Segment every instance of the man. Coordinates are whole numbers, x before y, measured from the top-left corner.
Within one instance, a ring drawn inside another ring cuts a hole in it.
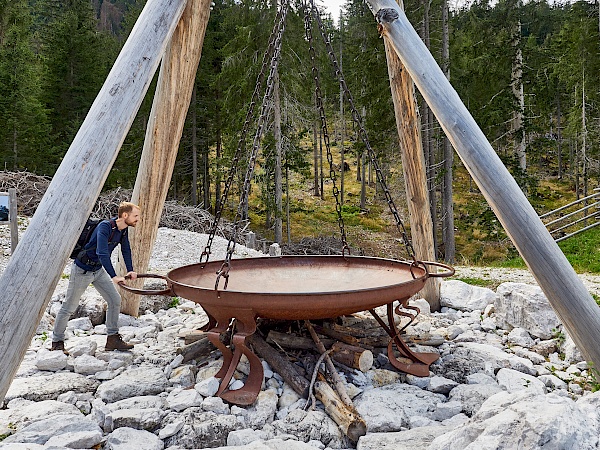
[[[130,245],[127,233],[128,226],[135,227],[139,221],[141,212],[139,206],[129,202],[123,202],[119,205],[118,218],[101,221],[93,232],[89,241],[84,247],[72,264],[69,283],[65,300],[56,318],[53,334],[51,350],[59,350],[65,353],[64,342],[65,332],[68,321],[77,308],[80,299],[89,284],[92,283],[108,304],[106,318],[107,339],[105,347],[105,351],[120,350],[130,350],[134,346],[123,341],[118,331],[118,321],[120,310],[121,298],[115,286],[126,278],[117,276],[111,261],[111,252],[121,243],[121,250],[128,273],[125,276],[134,280],[138,275],[133,270]]]

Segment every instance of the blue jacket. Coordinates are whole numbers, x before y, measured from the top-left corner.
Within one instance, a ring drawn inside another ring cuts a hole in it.
[[[91,271],[95,271],[103,266],[111,278],[115,277],[116,273],[111,261],[111,255],[113,251],[120,242],[121,250],[128,273],[133,270],[130,245],[128,238],[127,229],[119,230],[116,226],[115,219],[101,221],[93,232],[89,242],[84,246],[85,256],[75,259],[75,264],[84,270]]]

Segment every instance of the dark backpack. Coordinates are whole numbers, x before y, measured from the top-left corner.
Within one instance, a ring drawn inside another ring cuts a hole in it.
[[[82,231],[70,255],[70,259],[76,259],[79,254],[91,238],[94,231],[98,225],[103,219],[94,218],[90,217],[86,222]],[[112,239],[114,232],[117,227],[115,222],[111,219],[110,221],[111,225],[111,233],[109,237],[109,241]]]

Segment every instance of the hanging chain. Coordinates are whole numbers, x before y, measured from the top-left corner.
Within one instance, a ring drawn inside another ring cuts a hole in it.
[[[324,144],[325,144],[327,158],[330,170],[330,176],[333,186],[333,194],[335,198],[339,229],[340,229],[342,244],[342,256],[347,250],[350,254],[350,250],[347,241],[342,213],[342,206],[340,202],[340,193],[336,182],[337,178],[330,147],[330,143],[326,120],[325,112],[320,84],[319,72],[316,66],[316,59],[313,41],[310,11],[305,2],[304,7],[305,34],[309,44],[309,53],[312,65],[312,73],[315,84],[315,96],[320,118]]]
[[[264,81],[264,77],[270,60],[275,50],[275,43],[277,36],[279,36],[285,19],[282,8],[276,15],[273,29],[269,38],[268,45],[263,55],[261,68],[256,81],[255,86],[240,135],[235,155],[232,161],[228,176],[225,183],[223,193],[220,198],[216,199],[215,212],[214,219],[211,225],[206,245],[200,257],[200,264],[206,255],[206,263],[210,257],[212,244],[217,231],[222,214],[223,208],[237,172],[237,166],[241,158],[248,131],[251,123],[254,110],[256,104]]]
[[[240,196],[240,200],[234,222],[234,231],[228,242],[226,257],[220,269],[217,273],[215,285],[215,290],[218,289],[219,282],[221,277],[225,278],[224,289],[227,290],[231,261],[237,241],[239,230],[239,224],[241,219],[244,206],[248,199],[251,182],[253,176],[261,140],[267,120],[267,116],[272,105],[271,99],[274,91],[274,80],[278,65],[281,52],[282,36],[285,30],[285,20],[288,10],[288,2],[284,1],[282,5],[281,25],[274,42],[274,50],[271,60],[269,74],[266,83],[266,87],[262,102],[260,115],[257,122],[257,127],[249,160],[242,190]]]
[[[363,124],[362,118],[355,107],[352,95],[347,85],[334,53],[333,49],[327,35],[319,13],[314,3],[314,0],[309,0],[311,5],[313,14],[318,23],[320,32],[328,52],[329,57],[345,96],[350,106],[353,118],[356,123],[359,130],[359,134],[366,148],[376,173],[377,179],[381,186],[391,213],[395,220],[397,228],[401,235],[407,254],[416,262],[415,251],[406,231],[403,221],[401,219],[386,183],[381,169],[377,161],[375,153],[370,144],[366,130]]]

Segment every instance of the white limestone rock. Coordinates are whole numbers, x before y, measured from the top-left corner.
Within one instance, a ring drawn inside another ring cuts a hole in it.
[[[69,355],[75,358],[83,355],[87,355],[94,356],[97,349],[98,345],[96,341],[90,338],[76,340],[72,345],[71,342],[67,342],[67,348]]]
[[[327,415],[323,412],[317,410],[308,412],[300,409],[297,409],[290,412],[283,420],[274,420],[271,424],[278,438],[283,434],[287,434],[295,437],[302,442],[307,442],[311,440],[317,440],[331,448],[347,448],[350,446],[347,438],[343,436],[337,424]],[[288,442],[292,443],[295,441],[286,441],[286,446]]]
[[[139,430],[146,430],[150,431],[158,428],[161,424],[162,419],[165,414],[160,410],[156,408],[148,408],[146,409],[139,408],[135,409],[120,409],[112,412],[106,416],[104,429],[108,432],[111,432],[118,428],[131,428]]]
[[[78,393],[87,392],[94,392],[99,385],[98,381],[91,379],[79,374],[62,372],[47,376],[40,376],[24,378],[15,378],[12,383],[3,401],[8,402],[13,399],[19,397],[34,401],[38,401],[56,399],[60,394],[71,391]]]
[[[583,405],[578,405],[569,398],[559,396],[553,393],[542,395],[532,390],[522,390],[513,393],[501,392],[489,398],[469,422],[458,428],[437,438],[431,443],[430,448],[438,450],[462,450],[469,448],[488,450],[502,448],[517,448],[532,449],[550,446],[558,449],[569,448],[581,450],[597,449],[599,438],[597,420],[589,417],[590,408]]]
[[[438,403],[435,410],[432,415],[433,419],[440,422],[447,420],[457,415],[462,412],[462,402],[454,400],[453,401],[443,402]]]
[[[65,403],[54,400],[46,400],[38,402],[24,401],[15,399],[9,403],[10,408],[5,411],[5,414],[0,415],[0,425],[17,431],[28,425],[40,420],[45,419],[57,415],[81,415],[80,411],[72,404]]]
[[[451,308],[462,311],[470,311],[477,310],[482,311],[490,304],[494,304],[497,296],[492,290],[485,288],[471,285],[459,280],[447,280],[442,283],[440,300],[441,306]]]
[[[530,348],[534,345],[534,341],[526,329],[518,327],[511,330],[507,337],[509,343],[526,348]]]
[[[273,421],[276,411],[277,413],[278,398],[277,393],[272,389],[259,392],[256,402],[247,409],[247,414],[248,426],[252,428],[260,428],[265,424]]]
[[[180,431],[164,440],[165,447],[188,448],[212,448],[226,445],[227,437],[232,431],[245,428],[239,421],[237,416],[231,415],[225,415],[202,411],[198,408],[190,408],[181,413],[171,413],[165,417],[164,423],[183,420],[184,424]]]
[[[283,391],[280,397],[279,397],[277,405],[279,409],[286,408],[295,403],[301,398],[292,388],[289,384],[285,383],[283,387]]]
[[[450,392],[449,396],[450,400],[459,401],[462,405],[462,410],[467,416],[471,416],[477,412],[485,401],[490,397],[503,390],[495,383],[493,384],[481,384],[459,385]]]
[[[567,389],[567,385],[564,381],[557,377],[553,375],[541,375],[537,378],[549,388],[553,390],[560,389]]]
[[[89,331],[93,329],[93,326],[90,318],[86,316],[87,317],[81,317],[69,320],[68,322],[67,329],[72,330]]]
[[[107,369],[108,363],[88,354],[83,354],[77,357],[73,360],[73,364],[74,372],[84,375],[91,375],[103,371]]]
[[[67,365],[67,356],[61,351],[49,351],[45,348],[41,348],[37,353],[35,364],[38,370],[55,372],[64,369]]]
[[[435,375],[429,379],[429,383],[426,389],[429,391],[436,393],[447,394],[454,388],[459,384],[456,381],[443,377]]]
[[[169,382],[173,385],[178,386],[185,388],[193,387],[195,384],[196,370],[195,366],[187,365],[179,366],[173,369],[169,378]]]
[[[382,387],[366,390],[355,399],[355,407],[366,422],[369,432],[382,432],[399,431],[408,424],[408,417],[418,415],[431,418],[438,404],[446,400],[444,395],[425,391],[414,386],[403,384],[395,384]]]
[[[426,426],[398,432],[378,433],[368,433],[364,436],[360,437],[357,443],[356,450],[420,450],[428,448],[429,444],[437,437],[449,431],[445,426],[438,425],[436,426]]]
[[[215,395],[219,388],[220,382],[219,380],[213,377],[210,377],[197,383],[194,388],[204,397],[211,397]]]
[[[561,349],[564,355],[565,362],[573,364],[574,363],[585,361],[585,359],[577,347],[573,340],[567,332],[565,332],[565,336],[566,336],[565,340],[561,346]]]
[[[210,412],[218,414],[222,414],[226,415],[230,413],[230,409],[228,405],[219,397],[208,397],[203,400],[201,406],[204,411]]]
[[[514,392],[522,390],[532,390],[540,394],[546,393],[546,386],[543,381],[533,376],[511,369],[503,368],[498,371],[496,378],[500,387],[509,392]]]
[[[325,448],[324,446],[318,447],[320,446],[311,445],[310,441],[307,443],[297,441],[290,439],[283,440],[283,439],[278,438],[276,439],[254,441],[248,444],[239,446],[230,446],[213,448],[213,450],[283,450],[281,449],[290,450],[312,450]]]
[[[144,367],[142,368],[134,368],[127,370],[120,375],[111,380],[105,382],[101,384],[97,391],[97,395],[105,402],[110,403],[127,398],[131,397],[157,394],[164,391],[168,385],[168,381],[160,369],[153,367]]]
[[[147,431],[123,427],[117,429],[108,435],[104,446],[104,450],[130,450],[136,448],[147,450],[164,450],[164,442],[154,434]]]
[[[255,430],[251,428],[246,429],[238,430],[231,431],[227,437],[227,447],[244,446],[253,442],[263,440],[266,438],[265,433],[259,430]]]
[[[542,364],[547,361],[544,357],[534,352],[518,346],[511,348],[515,355],[529,360],[534,364]]]
[[[553,329],[556,329],[560,324],[559,320],[542,290],[538,286],[521,283],[506,282],[501,284],[497,289],[497,298],[495,304],[497,322],[500,327],[505,329],[522,328],[526,330],[533,336],[543,339],[550,339],[553,335]]]
[[[194,389],[183,389],[185,390],[171,392],[167,397],[167,401],[169,408],[175,411],[182,411],[188,408],[193,407],[200,407],[203,402],[203,397]]]
[[[8,437],[2,441],[3,444],[22,443],[46,444],[51,438],[63,435],[69,433],[75,433],[75,435],[65,436],[65,440],[71,439],[82,442],[89,442],[94,441],[89,447],[99,444],[102,438],[102,430],[92,421],[79,413],[77,414],[57,414],[47,418],[33,422],[23,428],[16,433]]]

